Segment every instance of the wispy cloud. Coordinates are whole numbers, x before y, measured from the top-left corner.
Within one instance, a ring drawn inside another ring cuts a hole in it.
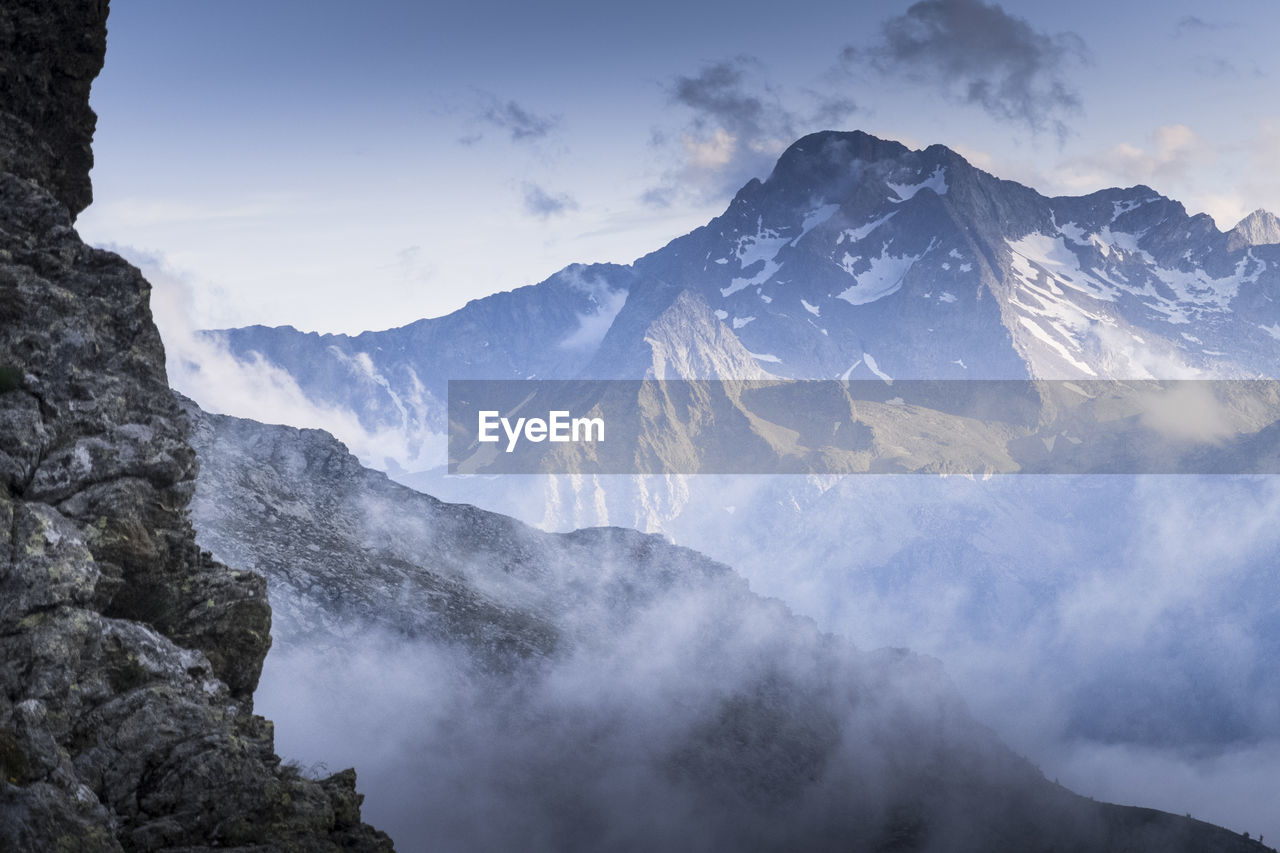
[[[697,75],[676,77],[670,93],[673,102],[689,108],[694,113],[693,126],[699,130],[722,130],[741,138],[756,139],[774,130],[788,131],[794,117],[773,98],[766,99],[766,92],[748,91],[745,81],[747,69],[759,69],[759,61],[746,56],[705,66]]]
[[[407,288],[417,288],[430,281],[436,273],[435,265],[431,262],[429,253],[425,251],[421,245],[415,244],[402,249],[395,254],[393,262],[383,267],[393,272],[396,279],[399,283]]]
[[[498,130],[514,143],[532,143],[545,140],[561,125],[561,116],[541,114],[513,99],[502,100],[489,93],[479,93],[479,102],[472,117],[473,131],[459,138],[460,144],[471,145],[483,139],[487,130]]]
[[[1187,15],[1180,18],[1174,25],[1174,36],[1179,37],[1217,31],[1229,28],[1232,24],[1208,21],[1196,15]]]
[[[1243,76],[1262,77],[1266,76],[1259,66],[1245,58],[1242,66],[1240,56],[1228,48],[1223,52],[1227,45],[1214,38],[1214,34],[1237,29],[1240,25],[1234,22],[1207,19],[1194,15],[1184,15],[1173,25],[1172,38],[1181,39],[1188,45],[1203,46],[1218,43],[1218,52],[1212,55],[1199,55],[1190,60],[1190,67],[1200,76],[1211,79],[1238,78]]]
[[[405,428],[366,429],[355,411],[312,401],[288,372],[260,358],[238,358],[219,337],[200,333],[192,318],[193,288],[188,275],[172,266],[162,254],[119,245],[104,246],[139,267],[152,286],[151,309],[165,346],[167,371],[170,387],[194,399],[205,411],[251,418],[264,422],[326,429],[344,442],[363,464],[385,468],[390,461],[409,470],[427,468],[444,458],[441,437],[424,428],[416,431]]]
[[[1280,181],[1272,177],[1273,167],[1280,152],[1280,120],[1262,121],[1256,133],[1247,139],[1230,142],[1215,141],[1183,124],[1162,125],[1143,140],[1125,141],[1100,151],[1064,160],[1045,183],[1056,191],[1077,194],[1115,185],[1148,184],[1159,192],[1183,203],[1191,213],[1207,212],[1221,229],[1228,229],[1255,208],[1277,209],[1280,196]]]
[[[539,185],[532,182],[524,182],[522,186],[523,192],[523,204],[525,212],[532,216],[542,219],[546,219],[564,214],[578,208],[578,203],[572,195],[565,193],[553,193],[549,192]]]
[[[800,479],[721,484],[690,498],[690,509],[671,531],[687,545],[713,553],[743,573],[760,595],[776,595],[797,611],[865,646],[900,645],[940,657],[978,718],[1064,783],[1083,794],[1156,807],[1270,835],[1277,827],[1273,788],[1256,784],[1280,767],[1280,717],[1269,624],[1275,609],[1256,592],[1266,586],[1280,539],[1271,520],[1280,507],[1280,488],[1269,478],[1247,477],[1087,477],[994,479],[988,482],[854,476],[823,487]],[[797,502],[802,532],[790,536],[777,524],[755,534],[755,518],[776,517],[782,496]],[[926,537],[913,521],[921,511],[932,520]],[[813,536],[818,529],[842,531],[838,536]]]
[[[858,110],[857,104],[852,98],[842,95],[824,95],[817,93],[813,93],[817,101],[817,106],[813,114],[813,122],[821,127],[831,129],[841,128]]]
[[[754,57],[742,55],[705,65],[694,74],[675,75],[668,87],[668,101],[688,117],[687,123],[677,131],[655,131],[653,145],[674,152],[677,165],[666,173],[662,181],[644,194],[643,201],[652,206],[666,206],[685,194],[700,200],[722,196],[736,190],[749,179],[767,173],[777,156],[803,132],[842,125],[858,108],[852,99],[843,94],[804,90],[792,95],[768,83],[764,65]]]
[[[1117,183],[1129,184],[1140,182],[1153,185],[1156,189],[1180,182],[1215,158],[1214,150],[1192,129],[1185,124],[1171,124],[1158,127],[1143,144],[1124,142],[1104,151],[1068,160],[1064,165],[1067,172],[1075,175],[1073,181],[1082,191]]]
[[[1198,75],[1213,79],[1219,79],[1227,77],[1238,77],[1241,73],[1234,63],[1229,60],[1219,57],[1202,56],[1195,59],[1193,67]]]
[[[841,55],[848,65],[866,67],[886,77],[896,77],[934,89],[950,99],[980,107],[997,120],[1022,124],[1035,133],[1050,129],[1062,140],[1069,131],[1065,117],[1081,110],[1081,99],[1066,77],[1071,63],[1087,61],[1088,51],[1081,37],[1071,32],[1051,34],[1035,30],[1028,21],[979,0],[923,0],[881,24],[878,41],[869,47],[848,46]]]
[[[1280,117],[1260,118],[1253,133],[1243,138],[1222,138],[1219,128],[1196,128],[1178,123],[1157,126],[1144,135],[1122,138],[1108,146],[1063,157],[1056,164],[1044,165],[1003,155],[996,157],[987,152],[960,145],[954,147],[974,165],[1007,179],[1015,180],[1048,195],[1082,195],[1108,187],[1146,184],[1162,194],[1183,203],[1190,213],[1208,213],[1223,231],[1232,228],[1242,217],[1259,208],[1280,212],[1280,178],[1275,177],[1274,165],[1280,158]]]

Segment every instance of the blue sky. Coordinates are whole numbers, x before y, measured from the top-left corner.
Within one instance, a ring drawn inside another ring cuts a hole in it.
[[[308,330],[356,332],[443,314],[479,296],[540,280],[570,262],[628,262],[717,215],[746,178],[766,175],[773,159],[794,137],[820,128],[860,129],[920,147],[941,142],[995,173],[1055,195],[1143,182],[1228,226],[1258,206],[1280,211],[1280,61],[1270,43],[1280,32],[1280,8],[1271,0],[1188,2],[983,3],[978,0],[880,2],[599,4],[583,2],[432,4],[385,0],[361,3],[132,0],[112,7],[107,65],[92,94],[99,117],[94,205],[79,219],[84,238],[157,257],[186,284],[195,325],[290,324]]]

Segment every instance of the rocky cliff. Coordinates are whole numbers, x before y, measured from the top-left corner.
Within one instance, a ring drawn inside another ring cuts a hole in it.
[[[88,201],[94,115],[88,104],[89,88],[103,61],[107,0],[21,0],[0,6],[0,456],[0,850],[167,850],[221,846],[260,850],[390,849],[386,836],[361,823],[352,771],[313,781],[282,765],[273,750],[272,723],[253,714],[252,697],[270,641],[270,614],[261,577],[224,567],[199,550],[187,514],[197,468],[184,417],[168,389],[162,344],[148,308],[150,288],[138,271],[116,256],[82,244],[71,223]]]
[[[93,200],[89,172],[93,164],[91,143],[97,119],[89,104],[90,86],[102,67],[106,44],[107,0],[82,0],[78,2],[43,2],[39,0],[16,0],[6,3],[0,19],[0,141],[0,154],[5,170],[32,180],[45,188],[75,216]]]

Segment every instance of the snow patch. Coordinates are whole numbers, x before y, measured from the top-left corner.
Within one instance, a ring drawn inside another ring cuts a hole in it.
[[[801,233],[789,244],[794,247],[808,232],[830,219],[840,208],[840,204],[830,204],[816,208],[805,215],[803,220]]]
[[[748,355],[757,360],[762,362],[781,363],[781,359],[775,355],[771,354],[761,354],[753,353],[748,351]]]
[[[949,291],[943,291],[939,297],[939,300],[944,303],[954,303],[957,301],[957,297]]]
[[[920,255],[889,256],[887,243],[883,246],[879,257],[871,259],[869,268],[862,273],[853,274],[853,260],[846,254],[845,261],[841,266],[856,279],[856,284],[840,293],[837,297],[855,305],[861,305],[873,302],[897,292],[901,287],[905,276],[914,264],[932,249],[936,241],[936,237]]]
[[[729,286],[719,289],[723,297],[727,297],[748,287],[762,284],[768,280],[773,274],[777,272],[781,265],[772,260],[764,261],[764,265],[759,273],[750,278],[736,278],[732,280]]]
[[[741,328],[747,325],[757,318],[754,316],[749,316],[744,318],[738,317],[734,317],[732,324],[733,329],[736,330]]]
[[[1058,227],[1059,232],[1069,240],[1075,244],[1083,246],[1088,244],[1083,227],[1073,222],[1068,222]]]
[[[893,380],[889,375],[880,370],[873,356],[864,352],[863,359],[871,372],[888,384],[892,384]]]
[[[949,189],[945,179],[945,168],[939,164],[928,178],[917,184],[896,184],[887,182],[887,186],[899,196],[897,203],[904,202],[910,199],[922,189],[927,188],[931,189],[938,195],[945,195]]]
[[[1170,324],[1182,324],[1189,323],[1205,310],[1223,313],[1230,312],[1230,303],[1238,293],[1241,285],[1256,282],[1259,276],[1266,268],[1266,262],[1254,257],[1251,250],[1237,263],[1234,274],[1221,279],[1213,279],[1203,269],[1177,270],[1155,266],[1155,273],[1158,279],[1174,293],[1173,301],[1163,297],[1157,297],[1158,301],[1144,303],[1150,308],[1164,315]],[[1249,271],[1249,266],[1255,263],[1255,267]]]
[[[1272,337],[1277,340],[1280,340],[1280,323],[1269,326],[1259,325],[1259,328],[1268,333]]]
[[[740,236],[734,255],[739,262],[741,270],[745,271],[757,264],[762,264],[761,271],[749,278],[734,278],[728,286],[720,290],[723,297],[727,297],[747,287],[762,284],[778,271],[782,265],[774,259],[780,250],[791,241],[779,235],[774,229],[764,227],[762,215],[757,222],[757,234]]]
[[[1122,293],[1142,297],[1144,306],[1160,315],[1171,325],[1188,324],[1199,319],[1207,312],[1227,313],[1242,284],[1255,282],[1267,266],[1264,260],[1254,257],[1251,251],[1239,261],[1233,274],[1220,279],[1211,278],[1203,269],[1171,269],[1160,266],[1153,256],[1139,245],[1141,234],[1113,230],[1109,224],[1090,235],[1073,222],[1058,228],[1060,236],[1033,234],[1008,244],[1014,252],[1012,270],[1029,287],[1041,279],[1037,268],[1048,277],[1047,292],[1040,286],[1038,295],[1060,303],[1067,304],[1062,288],[1069,288],[1101,301],[1116,302]],[[1083,269],[1079,257],[1066,244],[1065,239],[1078,246],[1095,248],[1106,261],[1105,269]],[[1146,273],[1136,285],[1117,266],[1137,263]],[[1117,215],[1159,199],[1153,198],[1138,202],[1114,202]],[[1072,313],[1081,313],[1082,309],[1073,306]]]
[[[1138,242],[1139,235],[1121,231],[1114,231],[1108,226],[1103,226],[1103,228],[1095,234],[1089,236],[1088,241],[1097,247],[1105,257],[1110,257],[1113,250],[1137,255],[1150,264],[1156,263],[1151,255],[1139,247]]]
[[[1125,213],[1132,211],[1146,202],[1130,200],[1128,201],[1117,201],[1113,202],[1113,214],[1112,221]]]
[[[1032,284],[1040,278],[1038,267],[1049,277],[1048,288],[1055,295],[1061,295],[1062,291],[1056,285],[1062,285],[1101,301],[1115,301],[1118,291],[1116,287],[1102,282],[1087,273],[1081,268],[1078,256],[1067,247],[1062,237],[1033,233],[1015,241],[1006,241],[1012,251],[1012,269],[1024,283]]]
[[[847,240],[852,243],[858,242],[869,235],[882,225],[889,221],[898,212],[896,209],[891,211],[886,215],[853,229],[844,229],[837,240],[837,246]]]
[[[1031,332],[1033,336],[1048,346],[1057,353],[1067,362],[1088,375],[1096,376],[1095,371],[1086,364],[1074,358],[1066,348],[1051,336],[1031,318],[1023,316],[1018,318],[1020,323]]]
[[[803,299],[800,299],[801,303],[804,309],[813,315],[819,317],[821,316],[820,308],[816,305],[812,305]]]

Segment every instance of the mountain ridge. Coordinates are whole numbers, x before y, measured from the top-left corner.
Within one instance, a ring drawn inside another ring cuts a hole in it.
[[[766,374],[794,378],[1261,378],[1280,375],[1280,247],[1268,244],[1236,246],[1204,213],[1189,217],[1184,206],[1144,185],[1105,189],[1080,197],[1050,197],[981,170],[941,144],[916,151],[860,132],[823,131],[792,143],[766,179],[747,182],[718,217],[627,265],[570,266],[537,285],[479,299],[444,317],[356,336],[308,337],[279,328],[251,327],[208,333],[235,360],[259,359],[288,373],[311,400],[351,411],[364,427],[443,432],[444,378],[641,378],[654,369],[649,330],[684,291],[700,296],[724,328],[721,340],[735,339]],[[684,357],[689,363],[715,364],[711,335]],[[601,298],[570,282],[595,277]],[[587,323],[596,334],[574,336]],[[199,387],[184,389],[199,401]]]
[[[552,535],[469,505],[440,503],[362,467],[328,434],[207,414],[185,400],[202,466],[194,509],[204,546],[264,573],[281,620],[278,692],[305,696],[309,649],[323,654],[323,690],[346,683],[369,660],[357,638],[388,630],[392,638],[373,645],[381,664],[396,672],[445,656],[449,677],[429,676],[436,701],[456,711],[402,722],[403,759],[364,771],[374,798],[406,803],[399,815],[378,815],[407,838],[430,835],[452,851],[511,846],[518,837],[525,849],[595,849],[606,835],[624,847],[702,849],[1031,850],[1259,850],[1261,846],[1202,822],[1150,810],[1094,803],[1051,783],[971,718],[937,661],[900,649],[857,650],[776,601],[758,596],[732,569],[657,536],[612,527]],[[307,710],[312,726],[341,726],[342,714]],[[435,784],[466,794],[443,808],[430,793]],[[458,768],[445,757],[460,742],[478,745]],[[451,821],[479,801],[477,823]],[[486,749],[503,758],[492,777]],[[625,790],[621,807],[606,791]],[[665,817],[645,807],[662,800]],[[629,732],[645,732],[639,749]],[[340,687],[329,704],[344,704]]]

